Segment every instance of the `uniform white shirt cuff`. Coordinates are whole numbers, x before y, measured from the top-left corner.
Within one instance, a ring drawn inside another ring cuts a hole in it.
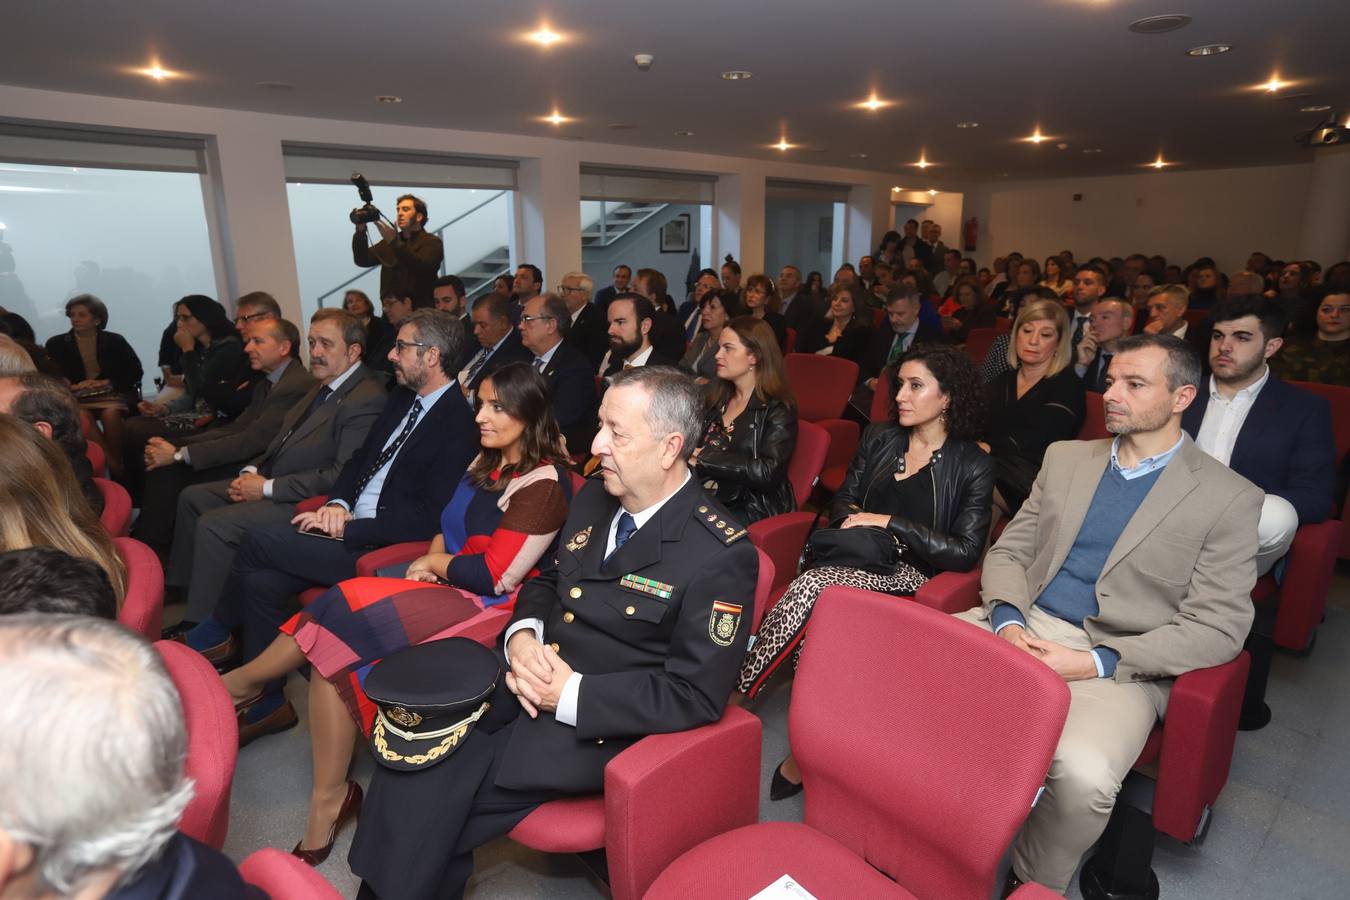
[[[532,629],[537,640],[541,643],[543,642],[543,620],[538,618],[521,619],[507,630],[503,643],[503,652],[507,667],[511,666],[508,649],[510,640],[515,633],[526,628]]]
[[[191,465],[190,455],[189,450],[191,449],[187,447],[183,447],[178,450],[182,455],[182,461],[187,464]]]
[[[579,696],[579,686],[583,676],[579,673],[574,671],[565,682],[559,698],[555,712],[555,717],[558,722],[576,728],[577,720],[577,708]]]
[[[262,492],[265,499],[272,499],[275,479],[266,479],[263,485]]]

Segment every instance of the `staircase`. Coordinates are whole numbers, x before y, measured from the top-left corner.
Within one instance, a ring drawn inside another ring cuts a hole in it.
[[[605,247],[611,245],[666,208],[667,203],[651,203],[626,202],[612,206],[606,202],[601,204],[602,217],[582,230],[582,248]]]
[[[463,270],[457,273],[464,283],[467,299],[472,300],[491,291],[495,280],[498,276],[512,273],[509,256],[509,247],[501,246]]]

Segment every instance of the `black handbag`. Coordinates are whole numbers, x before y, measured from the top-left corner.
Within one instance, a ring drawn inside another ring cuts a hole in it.
[[[861,526],[849,528],[825,528],[814,531],[807,542],[808,568],[823,566],[835,566],[859,569],[878,575],[890,575],[895,573],[903,559],[905,547],[898,537],[887,529],[875,526]]]

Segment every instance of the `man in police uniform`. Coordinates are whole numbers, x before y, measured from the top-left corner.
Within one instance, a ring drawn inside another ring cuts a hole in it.
[[[348,861],[363,881],[360,897],[411,900],[460,897],[473,869],[472,849],[509,831],[540,803],[557,796],[601,791],[606,762],[644,735],[689,729],[719,720],[732,689],[749,635],[759,560],[742,527],[706,496],[687,465],[701,428],[703,402],[690,377],[665,367],[639,367],[617,374],[600,407],[600,430],[591,447],[601,462],[601,485],[592,481],[577,495],[562,533],[555,566],[523,586],[503,641],[510,670],[505,681],[524,713],[496,731],[474,730],[448,759],[428,768],[407,772],[378,768],[373,778]]]

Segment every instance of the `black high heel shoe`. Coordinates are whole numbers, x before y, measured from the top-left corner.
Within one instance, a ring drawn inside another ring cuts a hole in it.
[[[782,772],[782,762],[773,773],[770,788],[770,800],[779,801],[796,795],[803,790],[803,784],[799,782],[794,783],[785,777]]]

